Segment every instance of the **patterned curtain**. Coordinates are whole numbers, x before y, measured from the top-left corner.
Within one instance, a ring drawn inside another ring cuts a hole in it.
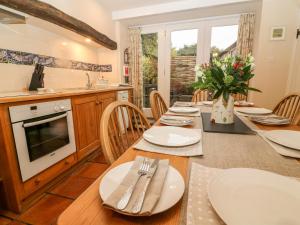
[[[255,14],[251,13],[249,14],[243,14],[240,16],[239,25],[238,37],[237,44],[237,54],[244,58],[246,58],[249,53],[252,53],[253,43],[254,38],[255,20]]]
[[[140,108],[142,108],[142,102],[143,96],[142,89],[143,85],[142,64],[142,49],[141,32],[140,28],[130,28],[129,31],[130,44],[129,49],[129,64],[130,82],[134,89],[133,90],[133,96],[134,104]]]

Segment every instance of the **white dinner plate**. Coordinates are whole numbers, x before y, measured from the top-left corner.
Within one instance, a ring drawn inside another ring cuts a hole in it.
[[[194,113],[199,111],[199,109],[198,108],[190,107],[172,107],[168,109],[170,110],[169,111],[176,113]]]
[[[269,131],[265,132],[265,137],[271,141],[281,145],[287,147],[295,149],[300,150],[300,133],[299,131],[281,130],[272,130],[274,131]]]
[[[173,167],[169,166],[168,172],[166,178],[161,194],[161,196],[157,204],[154,209],[152,214],[155,214],[163,212],[169,209],[173,206],[182,198],[185,188],[185,184],[183,179],[180,173]],[[120,165],[108,171],[102,179],[99,188],[99,192],[102,200],[105,201],[111,194],[120,184],[129,171],[134,161],[131,161]]]
[[[236,111],[246,114],[255,115],[260,115],[271,114],[272,112],[272,110],[267,109],[263,108],[249,107],[246,107],[242,108],[237,108]]]
[[[193,119],[185,117],[175,116],[169,116],[163,115],[160,119],[160,123],[170,126],[182,126],[191,125],[193,123]]]
[[[198,130],[185,128],[170,126],[152,126],[151,128],[144,132],[143,137],[145,140],[151,143],[158,145],[172,147],[178,147],[191,145],[196,143],[200,141],[201,137],[201,133]]]
[[[212,179],[208,186],[208,194],[210,202],[218,214],[227,225],[300,225],[300,219],[299,213],[300,203],[300,182],[296,180],[273,173],[254,169],[238,168],[236,169],[229,169],[221,172]]]

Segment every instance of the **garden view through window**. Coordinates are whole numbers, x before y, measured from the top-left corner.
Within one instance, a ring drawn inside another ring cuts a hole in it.
[[[218,57],[223,58],[227,56],[228,55],[232,55],[236,54],[236,49],[238,33],[238,25],[232,25],[230,26],[222,26],[212,27],[211,40],[210,60],[214,57]]]
[[[173,105],[177,101],[191,101],[194,91],[192,84],[196,80],[194,68],[197,62],[210,61],[214,57],[224,58],[228,55],[232,55],[236,54],[236,45],[238,34],[238,25],[227,25],[223,26],[217,26],[211,27],[211,33],[209,34],[200,33],[201,29],[196,29],[178,30],[170,32],[170,45],[171,49],[169,83],[163,84],[170,87],[170,105]],[[158,75],[158,33],[147,33],[142,35],[142,60],[143,82],[143,108],[150,108],[150,103],[149,99],[151,91],[158,89],[158,79],[160,79]],[[200,47],[199,39],[204,44],[209,45],[209,52],[205,45]],[[209,39],[206,35],[210,35],[210,42],[203,41],[203,39]],[[168,48],[169,44],[165,43],[161,43],[163,47]],[[197,49],[202,54],[197,56]],[[199,58],[204,55],[205,59]]]
[[[170,105],[172,105],[177,101],[191,101],[193,93],[193,89],[191,85],[195,80],[195,73],[194,69],[196,64],[197,52],[198,33],[198,29],[193,29],[189,30],[185,30],[175,31],[171,32],[171,57],[170,96]]]
[[[148,34],[142,34],[142,55],[143,53],[142,60],[143,82],[143,102],[144,108],[150,108],[150,100],[149,102],[150,92],[153,90],[157,90],[158,68],[158,34],[156,33],[150,33]]]

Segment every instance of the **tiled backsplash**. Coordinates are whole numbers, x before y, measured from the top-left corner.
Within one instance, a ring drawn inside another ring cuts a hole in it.
[[[112,72],[112,66],[110,65],[103,65],[87,63],[78,61],[62,59],[57,58],[49,56],[40,55],[32,53],[3,49],[0,48],[0,63],[8,63],[20,65],[33,65],[37,63],[41,64],[47,67],[60,68],[89,71],[96,72]]]

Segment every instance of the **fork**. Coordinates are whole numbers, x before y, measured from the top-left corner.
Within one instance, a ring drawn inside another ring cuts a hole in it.
[[[140,178],[148,173],[150,169],[150,163],[149,159],[144,159],[138,171],[138,176],[136,180],[130,185],[121,198],[118,202],[117,205],[117,209],[122,210],[126,208],[127,204],[128,204],[130,199],[137,184]]]

